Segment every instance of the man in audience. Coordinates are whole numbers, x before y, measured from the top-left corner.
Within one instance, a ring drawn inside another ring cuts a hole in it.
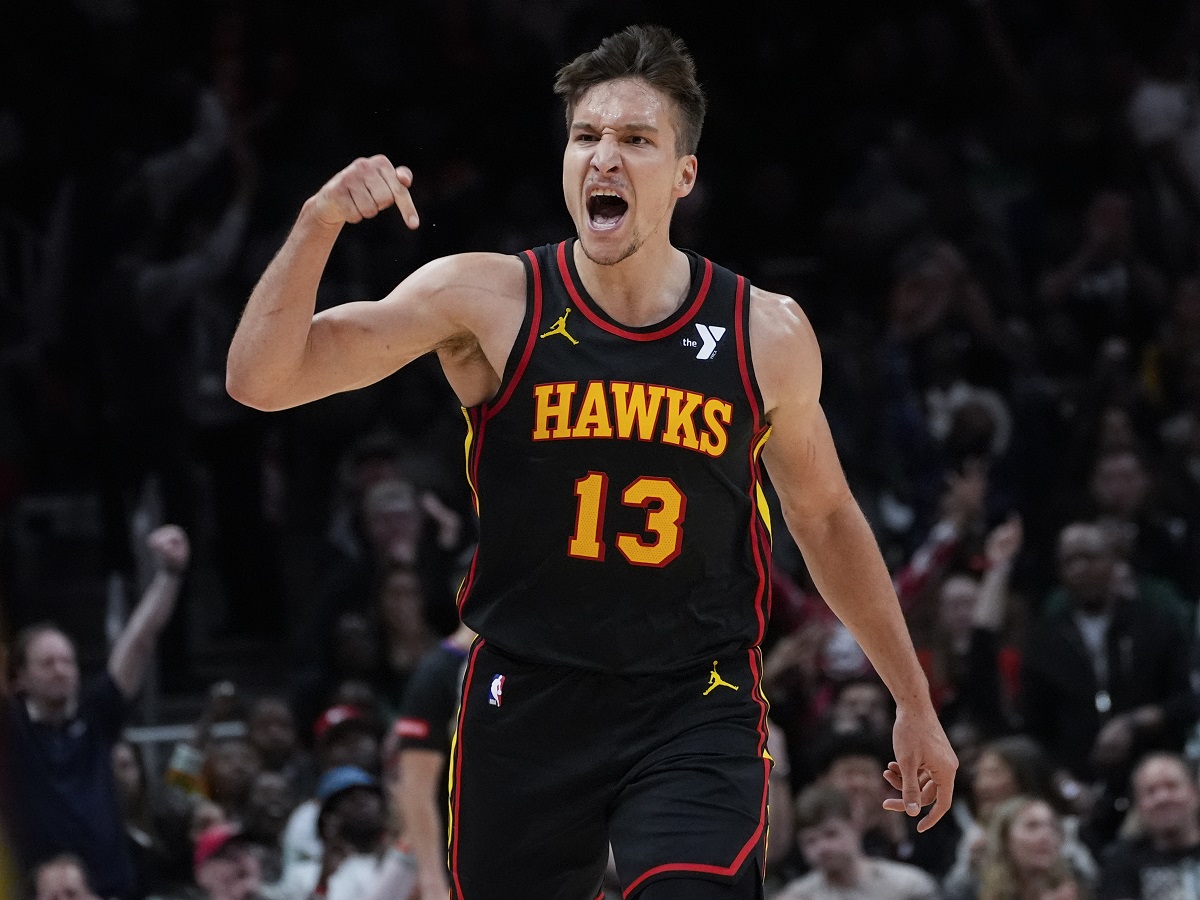
[[[136,610],[114,644],[105,671],[82,691],[74,643],[58,628],[48,623],[30,626],[14,642],[13,665],[16,693],[3,701],[9,745],[5,773],[14,808],[13,837],[21,862],[28,868],[64,852],[76,854],[88,869],[97,892],[106,897],[127,897],[134,889],[134,874],[125,843],[125,833],[111,766],[112,748],[120,736],[126,705],[141,687],[158,635],[173,611],[189,556],[188,536],[177,526],[167,525],[153,531],[146,539],[157,570]]]
[[[1134,807],[1142,832],[1138,838],[1119,840],[1105,854],[1099,888],[1099,900],[1157,900],[1161,898],[1196,897],[1200,891],[1200,793],[1195,778],[1182,758],[1174,754],[1151,753],[1139,762],[1132,777]]]
[[[820,784],[807,789],[798,797],[796,813],[798,840],[802,853],[813,871],[788,885],[776,900],[937,900],[939,895],[936,883],[930,875],[913,865],[868,857],[863,851],[860,832],[854,823],[850,803],[845,793],[831,786]]]
[[[1086,783],[1101,780],[1106,796],[1094,815],[1092,843],[1098,845],[1113,839],[1132,763],[1139,753],[1152,749],[1178,748],[1193,711],[1188,674],[1188,637],[1174,615],[1115,591],[1115,555],[1105,529],[1090,523],[1073,523],[1061,531],[1058,550],[1061,576],[1071,607],[1046,617],[1033,628],[1022,656],[1022,688],[1025,730],[1055,755],[1057,764],[1071,776]]]

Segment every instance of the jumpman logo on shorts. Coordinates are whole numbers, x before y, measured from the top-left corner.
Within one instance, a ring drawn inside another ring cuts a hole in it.
[[[718,661],[713,660],[713,668],[710,674],[708,687],[702,694],[706,696],[718,687],[723,686],[731,689],[735,691],[739,690],[739,687],[728,682],[721,678],[717,671],[717,667]]]
[[[579,341],[570,335],[566,329],[566,321],[567,317],[571,311],[571,307],[567,307],[563,315],[559,317],[552,328],[538,337],[545,338],[553,335],[560,334],[568,339],[573,345],[577,345]]]

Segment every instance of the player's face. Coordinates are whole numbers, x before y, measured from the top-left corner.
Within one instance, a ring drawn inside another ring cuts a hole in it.
[[[676,145],[677,127],[675,106],[667,96],[640,79],[625,78],[603,83],[585,91],[575,108],[564,158],[563,181],[565,198],[585,255],[595,263],[612,266],[631,255],[653,235],[669,236],[669,220],[675,201],[689,193],[695,181],[697,163],[694,155],[677,156]]]

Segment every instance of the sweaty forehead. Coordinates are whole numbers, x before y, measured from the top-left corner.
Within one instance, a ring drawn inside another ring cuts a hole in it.
[[[636,123],[654,126],[661,129],[670,126],[670,105],[667,97],[647,83],[639,79],[624,78],[605,82],[588,89],[580,98],[575,108],[573,117],[574,123],[598,127],[624,127]]]

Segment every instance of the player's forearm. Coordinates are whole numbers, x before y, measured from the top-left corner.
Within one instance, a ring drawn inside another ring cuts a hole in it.
[[[404,838],[416,859],[419,882],[423,896],[445,896],[449,888],[446,876],[446,841],[439,817],[432,798],[435,792],[431,785],[423,788],[415,787],[402,791],[401,811],[404,824]]]
[[[305,359],[320,280],[341,226],[330,226],[318,221],[310,199],[304,206],[289,236],[254,288],[232,341],[228,355],[226,385],[230,396],[247,405],[262,409],[277,409],[292,405],[288,387],[296,383]]]
[[[817,517],[789,517],[792,532],[820,594],[850,630],[899,705],[909,709],[931,707],[927,682],[919,663],[889,575],[870,527],[855,501],[848,494],[846,499],[825,515]]]
[[[183,574],[160,570],[154,577],[126,626],[116,642],[110,655],[108,671],[124,696],[131,697],[140,689],[147,664],[153,652],[155,641],[174,610]]]

